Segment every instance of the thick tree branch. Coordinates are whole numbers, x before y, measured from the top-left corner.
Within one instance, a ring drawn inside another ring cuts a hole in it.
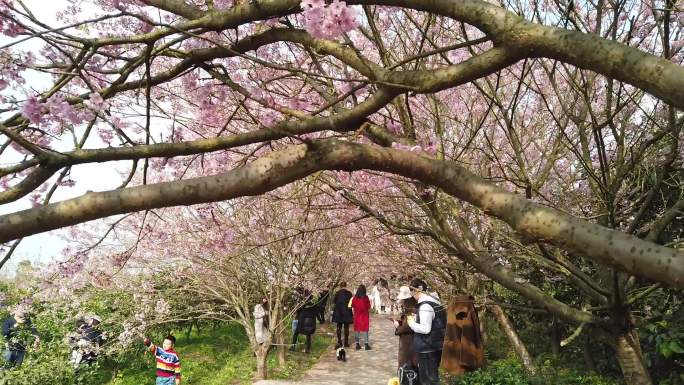
[[[567,250],[578,252],[593,260],[632,274],[678,287],[684,287],[684,253],[579,219],[533,202],[504,190],[467,171],[455,163],[436,160],[408,152],[330,139],[292,147],[272,153],[242,167],[218,175],[89,194],[73,199],[41,207],[0,216],[0,242],[5,242],[25,236],[76,224],[103,217],[148,209],[225,200],[243,196],[261,194],[321,170],[353,170],[370,169],[394,173],[439,187],[455,197],[475,205],[488,214],[506,222],[515,230],[529,238],[554,244]]]
[[[537,24],[527,21],[513,13],[489,3],[478,0],[464,0],[460,1],[442,0],[425,1],[421,0],[350,0],[349,4],[360,4],[391,5],[435,13],[476,26],[489,36],[497,45],[511,49],[524,57],[545,57],[559,60],[575,66],[600,73],[608,77],[628,83],[648,92],[680,109],[684,109],[684,68],[667,60],[626,45],[590,34]]]
[[[628,46],[593,35],[528,22],[515,14],[504,9],[480,0],[464,0],[460,1],[440,0],[429,1],[417,0],[355,0],[347,3],[369,5],[391,5],[435,13],[476,26],[488,35],[499,46],[506,47],[520,57],[545,57],[557,59],[581,68],[585,68],[636,86],[684,110],[684,68],[669,61]],[[177,24],[172,28],[163,28],[149,33],[136,36],[105,38],[92,42],[95,47],[117,44],[151,43],[182,30],[188,31],[200,29],[221,30],[235,28],[242,24],[300,12],[299,0],[260,0],[247,2],[225,10],[209,12],[200,18]]]
[[[20,182],[6,190],[0,192],[0,205],[3,204],[15,201],[29,194],[41,185],[59,170],[60,168],[39,166]]]
[[[205,12],[197,8],[192,6],[181,0],[142,0],[144,3],[189,19],[197,19],[203,16]]]

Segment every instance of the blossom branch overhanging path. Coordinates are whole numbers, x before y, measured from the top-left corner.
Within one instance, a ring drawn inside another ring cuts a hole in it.
[[[366,169],[390,172],[437,186],[453,196],[477,206],[488,214],[503,220],[520,233],[534,239],[554,244],[560,247],[578,252],[598,262],[613,266],[623,271],[678,287],[684,287],[684,252],[662,246],[564,214],[508,192],[482,179],[453,163],[436,160],[404,151],[329,139],[276,151],[247,165],[219,175],[133,187],[98,193],[89,193],[84,196],[17,213],[0,216],[0,242],[7,242],[18,237],[72,225],[103,217],[148,209],[225,200],[242,196],[259,195],[321,170],[339,170],[352,171]]]
[[[438,1],[424,2],[408,1],[362,1],[349,3],[390,5],[422,10],[454,18],[480,28],[494,42],[495,47],[462,63],[433,70],[403,71],[387,71],[335,44],[310,38],[300,32],[292,32],[288,39],[320,50],[347,64],[381,86],[374,96],[355,108],[329,117],[287,122],[277,127],[226,138],[192,142],[78,151],[73,154],[42,154],[27,161],[27,168],[39,165],[40,174],[31,176],[48,179],[43,175],[51,165],[55,171],[74,164],[122,159],[141,159],[202,153],[304,133],[326,130],[341,131],[354,130],[368,116],[408,89],[418,93],[431,93],[458,85],[495,72],[525,57],[546,57],[560,60],[635,85],[680,108],[684,108],[684,69],[668,61],[626,46],[590,35],[530,23],[507,11],[481,1]],[[517,230],[548,242],[562,245],[627,271],[681,287],[682,256],[673,250],[654,245],[648,246],[635,238],[620,238],[618,243],[586,251],[580,243],[564,240],[563,235],[547,233],[534,228],[527,219],[504,210],[492,210],[491,202],[479,201],[473,196],[460,199],[479,202],[478,207],[508,221]],[[155,207],[159,201],[134,198],[133,194],[146,191],[137,187],[103,195],[89,194],[58,206],[48,206],[2,216],[2,241],[113,214]],[[222,30],[250,22],[299,12],[299,1],[263,1],[247,2],[227,10],[201,11],[177,1],[147,1],[152,5],[183,15],[192,20],[135,37],[107,38],[87,42],[92,48],[132,43],[153,43],[180,30]],[[192,193],[167,200],[165,205],[198,203],[194,198],[250,195],[268,190],[250,173],[244,192],[230,195],[228,191],[206,195],[201,190],[210,186],[205,178],[150,186],[162,195],[175,190],[174,186],[186,186]],[[263,161],[256,161],[248,166],[234,170],[234,174],[223,174],[221,178],[245,177],[244,173],[258,170]],[[311,170],[296,163],[282,165],[284,171],[298,177],[308,175]],[[26,183],[7,195],[6,201],[15,200],[17,196],[31,191],[37,185],[27,178]],[[100,94],[110,99],[128,88],[122,85],[124,80]],[[6,122],[8,129],[25,124],[25,119],[13,119]],[[440,186],[448,181],[433,182],[430,175],[416,175],[418,179]],[[586,222],[577,222],[580,227],[598,231],[597,226]],[[128,89],[141,88],[146,81],[131,83]],[[65,208],[75,205],[85,210],[77,213]],[[120,208],[112,208],[110,199],[114,199]],[[331,169],[343,169],[342,165],[334,164]],[[414,174],[395,168],[394,172],[400,173]],[[624,244],[632,245],[625,255]],[[528,207],[518,201],[517,209]],[[190,61],[188,68],[202,60]],[[268,170],[262,170],[263,174],[272,177]],[[615,234],[599,232],[603,237]],[[167,79],[172,79],[176,76],[171,73]],[[126,69],[126,77],[133,71]]]
[[[347,4],[380,5],[395,6],[439,14],[477,27],[494,41],[496,45],[507,47],[524,57],[545,57],[559,60],[636,86],[647,91],[679,108],[684,110],[684,69],[669,61],[630,47],[597,36],[555,27],[544,26],[527,21],[511,12],[481,0],[435,0],[431,1],[413,0],[356,0]],[[203,16],[180,24],[173,29],[163,29],[135,37],[102,39],[94,42],[94,46],[128,43],[149,43],[180,30],[202,29],[221,30],[232,28],[245,23],[289,15],[300,11],[300,0],[262,0],[239,4],[227,10],[206,11]],[[159,0],[146,2],[152,5],[167,6],[173,3]]]

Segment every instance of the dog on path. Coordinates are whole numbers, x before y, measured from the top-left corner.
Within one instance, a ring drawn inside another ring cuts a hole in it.
[[[346,353],[345,349],[341,347],[336,350],[336,356],[338,361],[346,362]]]

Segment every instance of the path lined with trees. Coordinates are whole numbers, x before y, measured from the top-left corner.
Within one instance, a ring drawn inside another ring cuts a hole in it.
[[[684,5],[681,0],[572,1],[394,0],[84,0],[84,6],[64,6],[53,25],[47,24],[22,1],[0,1],[0,32],[10,40],[0,51],[0,254],[0,270],[31,235],[64,228],[70,245],[57,260],[3,295],[9,307],[29,307],[61,330],[26,360],[42,370],[51,362],[62,362],[64,377],[77,376],[60,355],[60,340],[85,312],[107,310],[102,326],[114,336],[106,350],[112,357],[131,355],[143,334],[205,322],[237,322],[243,326],[257,357],[259,377],[267,377],[266,350],[271,338],[281,345],[295,306],[292,293],[298,288],[317,292],[349,278],[366,283],[379,276],[423,276],[448,300],[460,293],[472,294],[479,303],[496,302],[511,313],[512,323],[527,324],[553,337],[547,349],[556,356],[584,351],[586,366],[634,385],[684,379],[684,221],[680,220],[684,204]],[[86,166],[123,167],[104,192],[79,171]],[[254,333],[254,304],[268,304],[270,337],[260,346]],[[23,44],[27,41],[42,42],[44,49],[30,53]],[[30,364],[13,372],[31,379]],[[35,86],[36,72],[51,86]],[[592,353],[599,354],[605,365],[594,365]]]
[[[320,361],[305,373],[299,381],[282,381],[264,380],[255,382],[254,385],[357,385],[386,384],[388,380],[396,375],[396,371],[398,339],[394,334],[394,328],[387,315],[373,315],[371,319],[370,327],[372,350],[355,350],[353,343],[350,348],[346,348],[347,362],[341,362],[337,360],[335,350],[331,348],[328,352],[322,355]]]

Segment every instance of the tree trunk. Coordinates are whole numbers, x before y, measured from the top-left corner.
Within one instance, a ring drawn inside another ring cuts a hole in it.
[[[598,373],[593,356],[591,349],[591,341],[589,336],[585,336],[583,339],[584,343],[583,349],[582,349],[586,367],[594,373]]]
[[[192,331],[194,323],[190,323],[189,326],[186,331],[186,340],[189,340],[191,336]]]
[[[486,323],[486,308],[484,305],[478,313],[478,317],[480,322],[480,332],[482,341],[482,345],[485,346],[487,345],[488,337],[488,331]]]
[[[620,365],[626,384],[631,385],[652,385],[653,383],[642,357],[641,350],[638,341],[634,336],[635,330],[618,335],[615,340],[615,347],[618,361]]]
[[[489,335],[488,336],[487,314],[487,307],[483,306],[478,312],[478,317],[480,325],[481,342],[484,350],[487,346]],[[487,354],[484,354],[482,365],[484,367],[488,365]]]
[[[267,359],[268,347],[263,346],[259,346],[256,350],[256,361],[257,371],[256,375],[258,379],[267,379]]]
[[[277,359],[279,367],[284,367],[286,363],[286,357],[285,334],[285,329],[281,326],[278,331],[276,336],[277,352]]]
[[[510,321],[499,305],[492,305],[491,308],[495,316],[499,322],[510,343],[521,360],[526,370],[533,375],[537,373],[536,367],[534,365],[533,360],[522,340],[521,340]]]
[[[551,351],[554,356],[558,356],[560,353],[561,333],[559,325],[559,320],[553,317],[551,321],[550,329],[551,345]]]

